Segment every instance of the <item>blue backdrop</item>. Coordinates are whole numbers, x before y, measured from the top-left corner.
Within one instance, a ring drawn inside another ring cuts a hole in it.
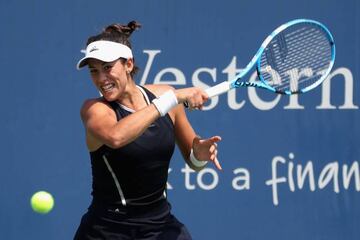
[[[90,201],[91,181],[89,156],[84,142],[84,132],[79,115],[80,106],[84,100],[99,95],[92,84],[87,71],[76,71],[75,66],[88,36],[96,34],[106,25],[116,22],[126,23],[134,18],[143,24],[143,28],[133,34],[132,41],[136,60],[142,71],[135,77],[138,83],[169,83],[178,88],[193,85],[203,87],[227,80],[246,65],[265,37],[280,24],[296,18],[311,18],[326,24],[333,34],[337,45],[337,57],[332,73],[322,86],[307,94],[293,97],[279,96],[260,90],[243,89],[212,99],[204,111],[188,111],[188,116],[199,135],[206,137],[217,134],[224,139],[219,145],[219,158],[225,170],[218,172],[211,166],[197,174],[186,168],[178,151],[173,156],[169,177],[169,198],[176,216],[186,224],[195,239],[325,239],[329,240],[342,239],[354,240],[360,238],[360,177],[359,164],[360,116],[359,112],[360,98],[358,79],[360,75],[360,3],[356,0],[348,0],[226,1],[168,1],[164,0],[110,1],[79,0],[75,1],[1,0],[0,5],[0,57],[2,93],[1,98],[1,124],[0,213],[0,239],[71,239]],[[55,198],[55,208],[48,215],[40,215],[32,211],[29,203],[31,195],[38,190],[50,191]]]

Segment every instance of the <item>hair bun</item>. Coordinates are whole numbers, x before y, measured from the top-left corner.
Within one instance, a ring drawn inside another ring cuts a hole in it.
[[[136,30],[140,28],[141,28],[141,24],[136,21],[133,21],[129,22],[127,26],[132,30],[131,33]]]
[[[115,32],[124,34],[128,36],[129,37],[132,33],[132,32],[141,27],[141,24],[135,21],[132,21],[127,24],[128,25],[118,24],[119,23],[112,24],[106,27],[103,32],[108,33],[113,33]]]

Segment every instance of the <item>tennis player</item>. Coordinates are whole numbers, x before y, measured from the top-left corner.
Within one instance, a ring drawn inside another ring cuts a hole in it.
[[[201,109],[208,97],[204,91],[198,88],[175,89],[165,85],[150,85],[140,86],[136,85],[133,79],[138,69],[134,60],[129,39],[132,32],[140,27],[139,23],[133,21],[126,25],[116,24],[108,26],[99,34],[88,39],[85,57],[78,62],[77,68],[88,66],[93,83],[101,93],[102,97],[86,100],[81,108],[81,116],[86,132],[86,141],[91,159],[93,181],[92,188],[93,200],[86,213],[83,217],[76,233],[74,239],[146,239],[183,240],[192,239],[186,227],[171,214],[171,208],[166,197],[166,186],[169,164],[176,142],[187,164],[196,171],[202,169],[208,161],[212,161],[219,170],[221,167],[217,159],[217,142],[222,139],[218,136],[214,136],[207,139],[202,139],[196,135],[187,118],[183,106],[185,100],[192,109]]]

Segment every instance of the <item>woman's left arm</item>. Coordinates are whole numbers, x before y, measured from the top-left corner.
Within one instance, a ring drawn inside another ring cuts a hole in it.
[[[220,164],[217,158],[217,143],[221,140],[221,136],[214,136],[207,139],[202,139],[196,135],[192,127],[187,118],[183,105],[180,104],[172,110],[174,114],[174,124],[176,140],[182,154],[185,160],[190,167],[196,171],[198,171],[205,167],[205,161],[212,161],[219,170],[222,169]]]

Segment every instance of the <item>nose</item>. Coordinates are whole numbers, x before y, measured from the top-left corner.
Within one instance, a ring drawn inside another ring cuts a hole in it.
[[[103,71],[99,71],[98,76],[98,81],[103,82],[105,82],[108,78],[107,73]]]

